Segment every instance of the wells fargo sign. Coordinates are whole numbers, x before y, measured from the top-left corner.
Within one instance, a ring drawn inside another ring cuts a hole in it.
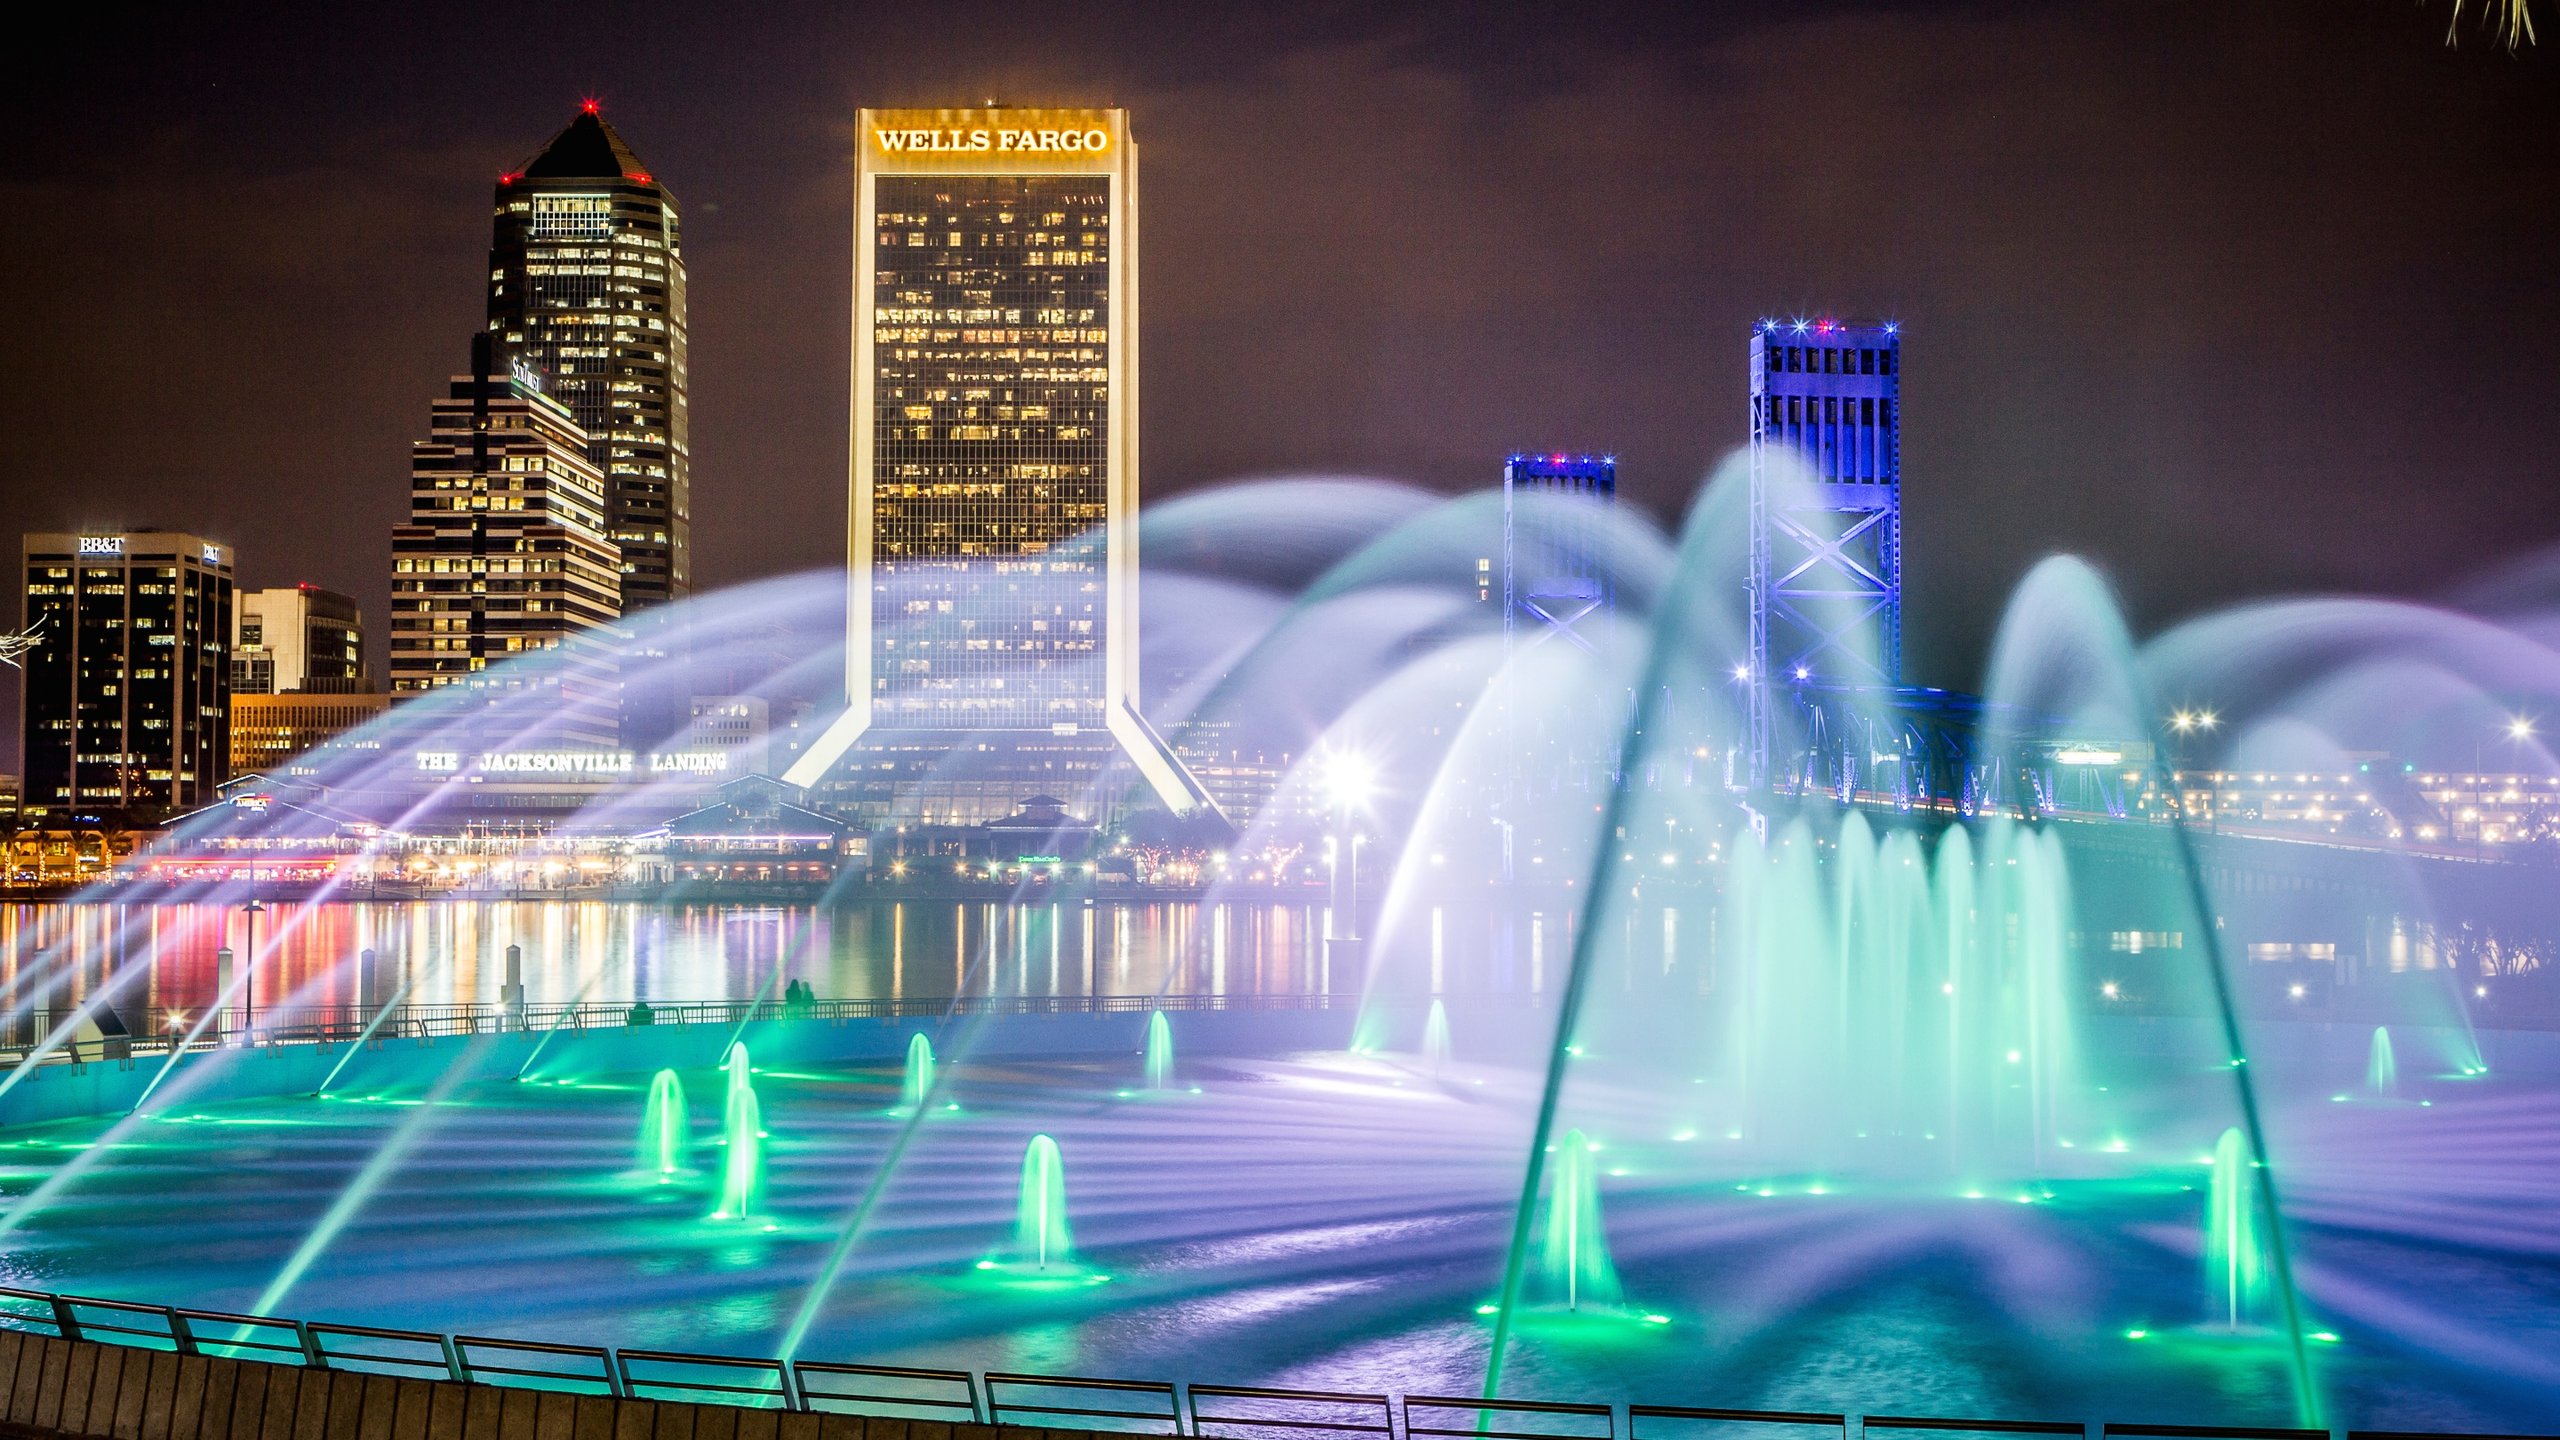
[[[1060,167],[1123,163],[1128,142],[1124,112],[1099,109],[1019,109],[999,107],[931,110],[866,110],[860,115],[861,134],[870,164],[880,168],[930,171],[946,164],[970,171],[1046,170]]]

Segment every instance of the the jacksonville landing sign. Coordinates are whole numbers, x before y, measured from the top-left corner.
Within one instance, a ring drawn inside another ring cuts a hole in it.
[[[730,770],[731,756],[722,750],[687,750],[638,755],[624,750],[561,750],[485,751],[474,755],[452,750],[420,750],[413,753],[416,772],[439,780],[472,777],[614,782],[644,775],[652,778],[721,776]]]

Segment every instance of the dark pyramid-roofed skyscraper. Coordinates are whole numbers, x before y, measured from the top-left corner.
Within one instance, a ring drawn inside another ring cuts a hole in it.
[[[622,608],[625,614],[684,595],[690,590],[686,276],[676,202],[590,101],[541,151],[498,183],[490,271],[489,328],[505,339],[515,357],[544,371],[545,392],[568,407],[590,438],[590,457],[605,474],[608,531],[621,555]]]

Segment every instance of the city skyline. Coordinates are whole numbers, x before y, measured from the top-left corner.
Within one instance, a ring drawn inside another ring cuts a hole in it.
[[[419,384],[442,377],[449,314],[477,318],[472,212],[580,92],[639,134],[641,148],[688,187],[696,287],[720,358],[704,377],[723,485],[736,487],[698,546],[710,585],[825,564],[841,501],[842,165],[853,105],[910,95],[927,84],[1136,102],[1159,139],[1150,498],[1168,498],[1238,475],[1297,470],[1383,474],[1454,492],[1480,483],[1485,456],[1536,437],[1622,456],[1624,495],[1659,514],[1746,435],[1724,336],[1776,305],[1894,313],[1927,359],[1907,443],[1930,498],[1911,519],[1913,679],[1968,685],[1988,628],[1970,619],[2038,555],[2056,547],[2108,565],[2145,626],[2235,596],[2366,581],[2423,591],[2548,537],[2500,490],[2538,475],[2546,439],[2531,398],[2549,387],[2530,343],[2555,304],[2525,257],[2549,227],[2548,161],[2523,137],[2548,112],[2550,60],[2479,43],[2448,51],[2426,14],[2236,16],[2205,8],[2147,18],[2104,6],[1968,21],[1926,11],[1824,10],[1794,25],[1611,9],[1564,33],[1493,22],[1463,36],[1450,14],[1174,28],[1140,44],[1138,26],[1061,44],[1018,32],[919,35],[894,12],[864,12],[793,47],[787,25],[733,37],[789,73],[861,32],[932,44],[921,76],[855,63],[783,107],[671,37],[614,41],[615,63],[569,56],[566,36],[534,34],[533,55],[560,55],[558,81],[444,79],[419,97],[348,96],[329,78],[301,97],[234,98],[270,58],[190,36],[203,89],[108,112],[109,36],[73,45],[66,71],[94,85],[36,91],[35,153],[15,163],[24,194],[58,193],[92,221],[77,242],[45,219],[12,240],[26,334],[49,359],[12,387],[5,493],[25,528],[182,524],[242,547],[249,584],[322,583],[386,604],[376,563]],[[258,199],[257,223],[303,233],[313,195],[356,208],[327,268],[295,270],[324,329],[286,327],[268,348],[326,376],[324,412],[277,410],[302,444],[239,419],[203,334],[260,310],[273,267],[239,247],[258,229],[211,181],[179,177],[193,324],[145,333],[127,316],[160,275],[84,292],[76,277],[123,252],[131,205],[75,159],[170,153]],[[1836,52],[1877,84],[1837,113],[1803,112],[1832,159],[1782,186],[1737,172],[1731,151],[1683,139],[1748,113],[1747,151],[1777,141],[1762,93],[1786,68]],[[1642,105],[1578,131],[1533,131],[1531,113],[1454,127],[1435,120],[1541,50],[1569,88],[1640,81]],[[2030,118],[1914,142],[1877,139],[1925,65],[1959,57],[1988,99]],[[1432,178],[1278,265],[1269,220],[1314,202],[1310,167],[1340,153],[1371,157],[1336,177],[1367,196],[1386,172]],[[169,421],[101,430],[89,407],[131,378],[195,373],[168,396]],[[1600,153],[1665,165],[1679,203],[1620,195],[1576,160]],[[2191,104],[2133,115],[2136,144],[2100,144],[2142,75],[2177,74]],[[1542,194],[1558,211],[1607,216],[1578,240],[1502,231],[1492,221]],[[1203,352],[1265,324],[1252,386],[1207,388]],[[2355,118],[2354,80],[2382,73],[2410,91],[2387,136]],[[2517,358],[2454,382],[2426,359],[2487,331]],[[1265,54],[1190,94],[1172,78],[1188,57],[1260,41]],[[1689,208],[1713,196],[1758,200],[1748,224]],[[52,292],[92,296],[77,344]],[[2095,72],[2117,42],[2139,41],[2125,80]],[[305,107],[335,95],[340,130],[303,124]],[[276,188],[289,168],[361,182]],[[1224,176],[1247,159],[1265,183],[1233,193]],[[2289,56],[2272,74],[2216,51]]]

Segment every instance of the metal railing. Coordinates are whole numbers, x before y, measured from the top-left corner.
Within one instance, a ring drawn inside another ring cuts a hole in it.
[[[1317,1434],[1352,1440],[1622,1440],[1695,1440],[1739,1426],[1758,1440],[1782,1440],[1779,1430],[1863,1440],[1865,1432],[1921,1432],[2078,1437],[2082,1440],[2551,1440],[2518,1434],[2171,1424],[2094,1423],[1983,1417],[1938,1417],[1324,1391],[728,1356],[481,1337],[254,1316],[0,1286],[0,1330],[185,1354],[613,1397],[1066,1430],[1165,1435],[1203,1440],[1294,1440]]]
[[[1207,995],[994,995],[789,1001],[771,1000],[592,1002],[512,1007],[493,1002],[407,1004],[391,1007],[329,1006],[262,1007],[253,1019],[237,1008],[223,1010],[214,1023],[196,1031],[192,1015],[152,1033],[63,1041],[45,1058],[67,1064],[150,1055],[279,1045],[424,1040],[508,1033],[593,1032],[641,1027],[810,1021],[834,1024],[947,1017],[1110,1015],[1233,1011],[1300,1012],[1357,1007],[1360,996],[1310,993]],[[34,1009],[0,1022],[0,1065],[20,1063],[75,1012]]]

